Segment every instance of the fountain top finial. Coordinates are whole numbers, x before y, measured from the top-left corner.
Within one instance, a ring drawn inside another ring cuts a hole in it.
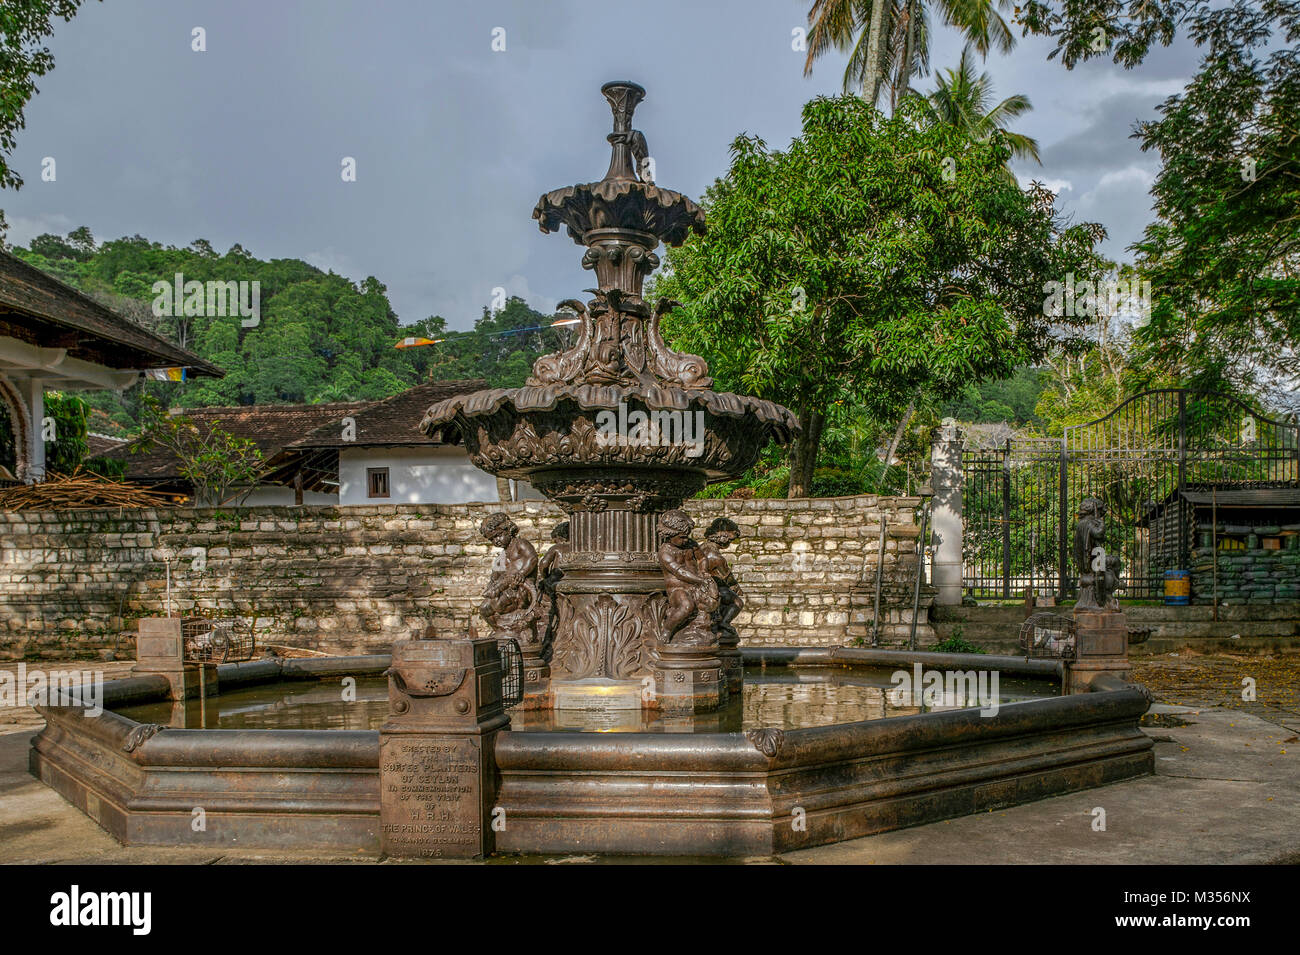
[[[629,81],[614,81],[602,85],[601,91],[609,103],[613,114],[613,131],[606,137],[612,148],[611,162],[603,180],[639,182],[638,166],[648,155],[648,148],[644,135],[631,127],[631,120],[636,107],[645,96],[645,88]]]
[[[705,230],[704,214],[695,203],[679,193],[658,187],[649,176],[638,175],[649,156],[646,138],[641,131],[632,128],[632,117],[636,107],[645,96],[645,89],[635,82],[621,80],[606,83],[600,88],[613,111],[613,131],[606,136],[612,150],[608,171],[600,181],[576,185],[554,190],[542,196],[532,214],[542,232],[550,233],[565,225],[576,244],[587,245],[611,228],[640,233],[636,240],[648,253],[661,241],[672,246],[680,245],[692,231],[702,235]]]
[[[611,81],[602,85],[601,91],[608,101],[614,114],[614,132],[629,132],[631,119],[636,107],[646,95],[645,89],[632,81]]]

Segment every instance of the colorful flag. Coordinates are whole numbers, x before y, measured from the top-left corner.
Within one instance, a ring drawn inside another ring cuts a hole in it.
[[[146,378],[150,380],[163,381],[182,382],[188,380],[187,368],[183,367],[170,367],[172,368],[149,369],[144,372]]]

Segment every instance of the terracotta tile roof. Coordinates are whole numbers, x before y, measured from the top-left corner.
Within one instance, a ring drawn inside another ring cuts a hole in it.
[[[225,373],[217,366],[149,331],[31,265],[6,252],[0,252],[0,325],[5,326],[0,333],[50,347],[67,347],[70,355],[124,370],[185,366],[196,376],[223,377]],[[68,336],[68,343],[50,346],[47,339],[61,332]]]
[[[429,406],[438,401],[487,387],[483,379],[425,383],[378,402],[344,402],[310,405],[262,405],[189,409],[182,412],[202,429],[217,425],[233,436],[251,440],[259,447],[268,466],[293,459],[293,455],[344,447],[447,444],[457,439],[453,429],[445,429],[442,438],[423,435],[417,428]],[[104,457],[127,460],[127,479],[158,482],[178,478],[178,460],[161,448],[142,453],[125,444],[104,452]],[[343,441],[343,418],[351,417],[355,424],[356,441]]]
[[[336,427],[342,418],[356,413],[368,406],[369,402],[339,402],[311,405],[262,405],[189,409],[182,412],[201,429],[209,429],[215,424],[233,436],[253,441],[262,452],[265,460],[269,462],[304,435],[324,426]],[[179,460],[163,449],[157,448],[142,453],[128,444],[108,452],[105,457],[125,459],[127,463],[126,478],[136,480],[161,480],[178,477]]]
[[[485,389],[488,383],[482,379],[467,380],[437,381],[420,385],[370,405],[352,415],[355,422],[355,440],[346,442],[342,438],[341,429],[332,425],[324,426],[294,442],[294,448],[331,448],[373,446],[435,445],[458,442],[458,435],[445,429],[442,435],[426,436],[417,429],[429,406],[445,399]]]
[[[119,438],[89,431],[86,438],[87,444],[87,458],[91,458],[103,456],[127,443],[127,439]]]

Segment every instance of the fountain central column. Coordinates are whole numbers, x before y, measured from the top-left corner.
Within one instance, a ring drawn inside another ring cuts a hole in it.
[[[596,275],[592,299],[560,303],[576,315],[573,347],[538,358],[524,387],[454,397],[431,407],[420,427],[426,432],[454,424],[474,464],[493,474],[527,481],[568,515],[569,541],[542,559],[544,581],[533,580],[539,563],[531,545],[513,542],[514,528],[504,515],[484,531],[508,552],[489,584],[483,611],[497,632],[519,638],[532,682],[532,705],[556,705],[575,688],[673,712],[714,708],[726,696],[719,655],[738,661],[731,621],[739,606],[725,557],[701,547],[680,504],[709,483],[745,472],[770,440],[787,441],[799,428],[789,410],[758,398],[715,392],[703,359],[671,350],[660,334],[660,319],[679,304],[662,298],[653,309],[642,300],[643,280],[659,265],[658,244],[678,245],[705,227],[703,213],[689,198],[645,180],[638,173],[649,157],[645,136],[630,123],[645,90],[633,83],[615,82],[601,87],[613,113],[610,163],[604,179],[544,194],[533,213],[544,233],[564,228],[584,250],[582,266]],[[731,603],[721,606],[720,585]]]

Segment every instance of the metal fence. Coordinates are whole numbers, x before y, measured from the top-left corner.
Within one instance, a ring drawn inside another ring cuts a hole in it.
[[[1300,429],[1296,424],[1267,419],[1233,396],[1174,389],[1159,389],[1135,395],[1098,420],[1066,428],[1060,439],[1012,437],[993,447],[963,450],[963,581],[965,592],[979,598],[1013,598],[1029,587],[1039,594],[1074,595],[1078,570],[1069,564],[1070,536],[1081,501],[1092,496],[1106,503],[1108,548],[1123,561],[1123,598],[1142,599],[1161,595],[1165,570],[1187,568],[1193,543],[1192,510],[1182,493],[1190,489],[1215,487],[1294,486],[1300,483]]]

